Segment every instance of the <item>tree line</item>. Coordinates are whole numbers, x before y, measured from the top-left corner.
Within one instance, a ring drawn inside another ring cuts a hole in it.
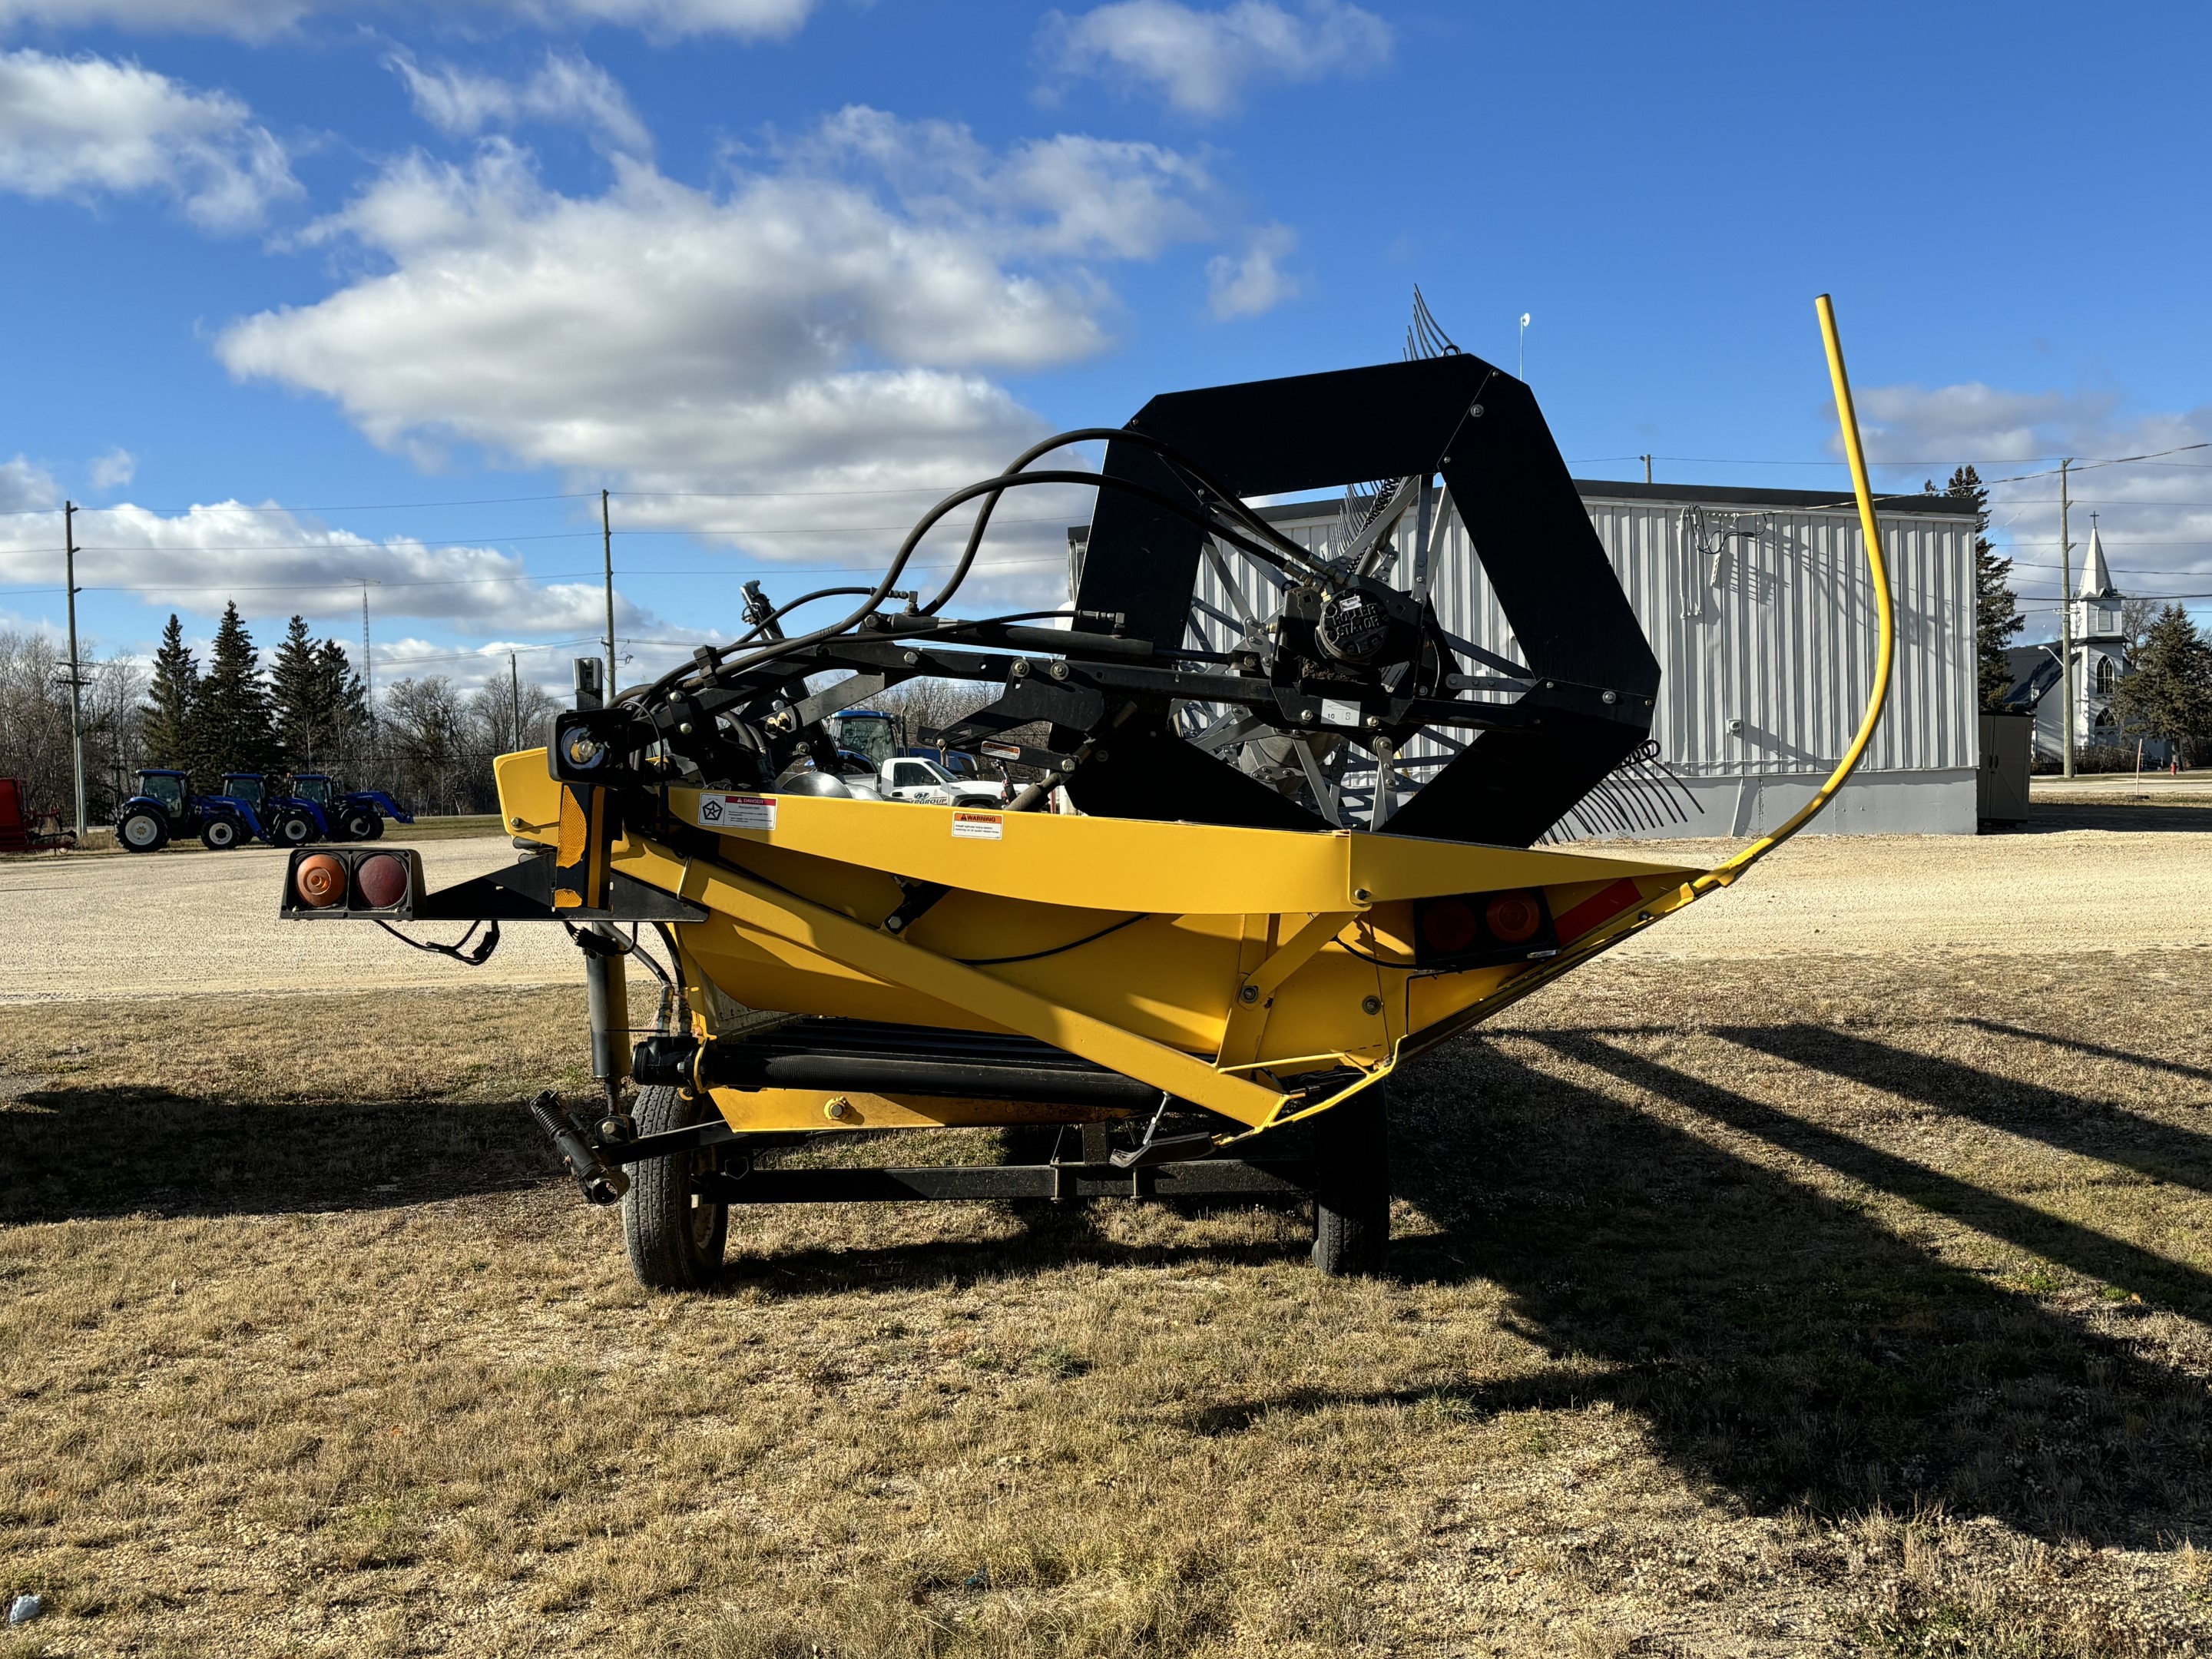
[[[88,817],[106,822],[134,790],[137,769],[155,766],[188,772],[198,791],[214,793],[224,772],[328,772],[348,787],[386,789],[419,813],[469,813],[497,810],[490,761],[497,755],[545,743],[558,704],[538,685],[507,678],[465,692],[447,675],[402,678],[372,697],[340,641],[315,636],[296,614],[265,663],[234,603],[225,608],[204,663],[187,644],[178,616],[170,616],[149,671],[127,658],[88,655],[82,665]],[[31,802],[69,814],[73,792],[67,657],[49,635],[0,630],[0,774],[25,778]]]

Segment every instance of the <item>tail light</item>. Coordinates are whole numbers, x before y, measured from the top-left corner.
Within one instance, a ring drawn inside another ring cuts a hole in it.
[[[302,859],[292,870],[292,890],[301,904],[320,909],[343,902],[350,886],[344,861],[326,854],[316,854]]]
[[[427,889],[419,853],[410,848],[337,848],[326,849],[295,849],[288,864],[279,917],[295,919],[353,916],[412,921],[416,902]]]
[[[1558,937],[1543,891],[1531,889],[1433,897],[1415,902],[1415,958],[1419,966],[1452,970],[1523,962],[1556,954]]]

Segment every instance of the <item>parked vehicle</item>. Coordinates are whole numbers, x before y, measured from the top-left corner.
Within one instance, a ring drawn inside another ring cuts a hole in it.
[[[884,760],[879,768],[878,787],[886,799],[931,804],[996,808],[1004,805],[1009,793],[1004,781],[959,777],[937,759],[909,753]]]
[[[285,805],[305,817],[313,827],[312,839],[335,841],[374,841],[382,836],[386,817],[405,825],[415,823],[413,816],[384,791],[343,791],[328,775],[315,773],[295,773]]]
[[[137,773],[137,792],[118,806],[116,822],[118,842],[125,851],[135,853],[158,852],[178,835],[196,833],[198,827],[196,803],[186,773],[162,769],[145,769]]]

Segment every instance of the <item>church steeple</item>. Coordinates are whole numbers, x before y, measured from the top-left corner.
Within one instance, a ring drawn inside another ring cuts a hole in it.
[[[2120,596],[2113,585],[2101,541],[2100,532],[2095,521],[2098,515],[2092,514],[2093,528],[2077,596],[2081,599],[2117,599]]]

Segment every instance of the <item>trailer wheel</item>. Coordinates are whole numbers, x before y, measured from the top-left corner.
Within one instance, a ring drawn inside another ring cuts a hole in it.
[[[204,846],[211,850],[230,850],[239,846],[242,837],[242,827],[237,819],[218,814],[206,819],[201,829],[199,837]]]
[[[727,1233],[727,1205],[698,1198],[691,1191],[691,1176],[714,1170],[716,1157],[712,1152],[643,1160],[630,1166],[631,1183],[622,1200],[625,1239],[635,1276],[641,1285],[652,1290],[698,1290],[710,1285],[720,1272]],[[689,1127],[707,1119],[714,1109],[705,1098],[686,1099],[672,1087],[655,1086],[641,1091],[633,1113],[641,1134],[647,1135]]]
[[[1328,1276],[1378,1275],[1388,1268],[1390,1193],[1388,1133],[1383,1087],[1379,1085],[1314,1119],[1316,1145],[1316,1233],[1311,1258],[1315,1268]]]
[[[150,853],[161,850],[170,839],[170,827],[165,814],[153,810],[143,809],[126,814],[118,827],[118,840],[126,850],[135,853]]]

